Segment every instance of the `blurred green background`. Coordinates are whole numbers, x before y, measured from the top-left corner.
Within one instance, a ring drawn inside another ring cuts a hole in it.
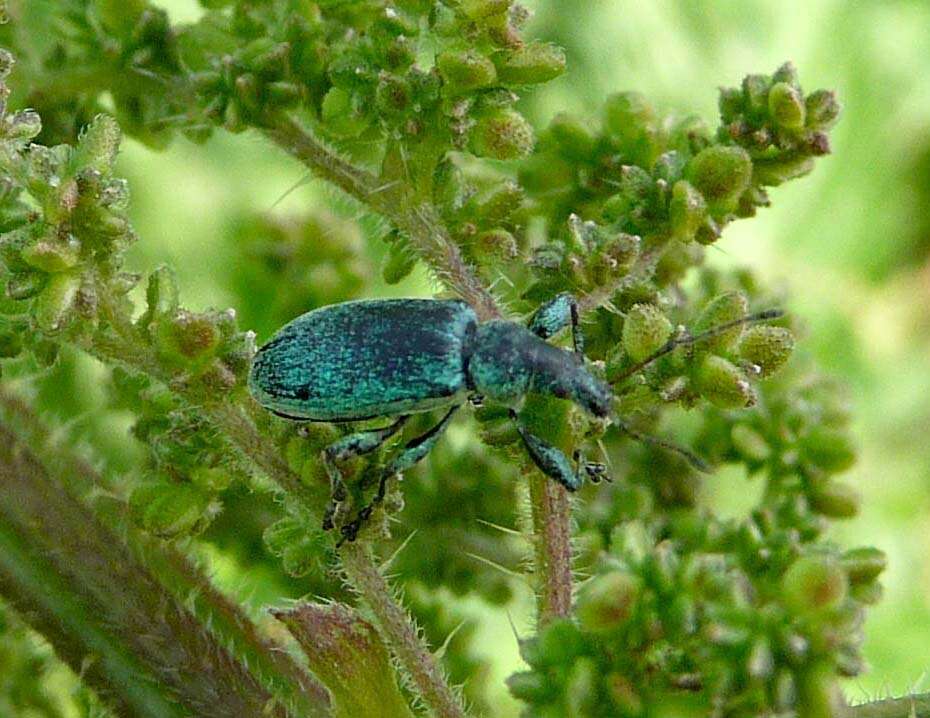
[[[795,61],[805,88],[836,88],[846,109],[833,136],[833,156],[818,163],[812,176],[772,192],[774,207],[728,229],[709,254],[712,266],[750,265],[770,283],[785,286],[792,299],[788,307],[807,327],[799,348],[848,385],[854,403],[861,457],[850,478],[864,494],[862,513],[834,532],[837,542],[875,544],[889,554],[885,600],[868,615],[865,650],[871,672],[847,686],[848,698],[858,700],[930,688],[930,406],[930,2],[822,0],[781,2],[553,0],[527,3],[535,11],[532,34],[563,44],[569,52],[569,73],[524,100],[527,112],[540,126],[561,109],[595,108],[607,93],[627,88],[642,91],[664,111],[699,114],[713,124],[716,117],[716,87],[736,84],[747,72],[769,72],[787,59]],[[142,271],[162,261],[178,268],[185,303],[194,309],[234,304],[236,270],[229,249],[231,228],[246,210],[267,211],[284,216],[311,206],[329,206],[351,218],[351,210],[258,136],[217,134],[203,147],[178,139],[167,151],[155,153],[127,140],[120,167],[133,189],[133,218],[142,241],[131,251],[132,268]],[[516,715],[516,706],[503,689],[502,679],[520,664],[506,614],[488,614],[477,603],[470,608],[482,616],[480,647],[494,658],[501,715]],[[237,571],[233,590],[257,607],[277,599],[275,586]],[[742,490],[742,478],[727,473],[711,482],[712,500],[726,508]],[[432,287],[420,269],[398,287],[372,286],[371,294],[428,294]],[[162,0],[174,21],[194,20],[200,12],[196,0]],[[125,426],[116,431],[100,431],[116,455],[126,450]],[[525,625],[532,603],[524,591],[522,603],[510,612],[517,626]],[[264,337],[272,328],[246,307],[241,316]],[[210,556],[222,581],[229,560],[217,552]],[[82,392],[99,394],[90,371]],[[372,242],[367,249],[378,262],[385,247]]]

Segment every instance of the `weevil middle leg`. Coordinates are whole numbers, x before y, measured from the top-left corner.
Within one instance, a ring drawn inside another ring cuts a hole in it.
[[[343,437],[326,447],[322,452],[322,458],[331,484],[331,497],[324,514],[322,527],[325,531],[333,528],[333,518],[339,504],[347,499],[348,491],[337,463],[374,451],[388,439],[401,429],[408,419],[410,415],[402,415],[392,424],[384,428],[357,432]]]
[[[564,291],[541,306],[532,317],[528,326],[531,331],[542,339],[547,339],[553,336],[567,326],[571,326],[573,345],[574,351],[578,354],[584,354],[584,340],[580,325],[580,319],[577,301],[573,295]]]
[[[429,453],[447,427],[455,413],[461,405],[452,406],[439,422],[425,433],[416,437],[408,442],[397,456],[392,459],[382,471],[377,491],[371,501],[359,511],[355,519],[341,527],[342,536],[338,545],[346,541],[354,541],[360,529],[370,517],[375,507],[383,502],[386,494],[388,481],[393,477],[411,468]]]

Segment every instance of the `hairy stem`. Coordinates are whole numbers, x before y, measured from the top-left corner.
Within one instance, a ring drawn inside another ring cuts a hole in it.
[[[571,500],[565,488],[537,472],[533,472],[529,479],[530,487],[531,515],[535,539],[535,569],[537,576],[537,620],[540,628],[555,619],[570,616],[573,592],[571,531]]]
[[[397,660],[411,679],[414,689],[433,715],[439,718],[463,718],[466,713],[460,697],[450,687],[436,658],[422,639],[409,614],[396,600],[390,587],[374,563],[367,547],[356,542],[345,546],[340,554],[344,570],[351,584],[358,592],[371,611],[382,635]]]
[[[44,602],[48,614],[44,622],[66,620],[66,606],[49,603],[40,583],[30,580],[24,569],[47,565],[52,582],[61,582],[70,596],[79,597],[88,625],[78,626],[75,634],[86,657],[99,650],[92,623],[155,678],[159,693],[171,702],[177,701],[187,711],[202,716],[285,717],[291,714],[177,597],[169,593],[159,580],[135,557],[127,545],[48,473],[29,447],[5,424],[0,424],[0,519],[7,544],[28,547],[16,563],[16,552],[4,553],[6,582],[15,585],[19,600],[33,592],[32,603]],[[127,682],[124,663],[115,659],[102,668],[114,690],[122,690]],[[126,702],[140,702],[134,694],[124,692]]]
[[[386,218],[408,236],[413,246],[440,281],[472,305],[479,317],[484,320],[502,317],[496,301],[465,260],[458,245],[454,242],[431,206],[410,200],[409,188],[394,183],[380,184],[377,178],[341,158],[290,117],[279,115],[265,127],[265,134],[274,142],[300,161],[319,177],[332,183],[364,205]]]
[[[847,708],[845,715],[850,718],[930,718],[930,693],[922,693],[870,702]]]

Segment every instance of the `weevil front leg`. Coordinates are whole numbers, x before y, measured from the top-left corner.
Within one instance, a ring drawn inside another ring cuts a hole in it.
[[[390,425],[384,428],[358,432],[345,436],[326,447],[322,452],[322,458],[331,484],[331,497],[324,514],[322,526],[325,531],[333,528],[333,518],[337,508],[348,496],[347,488],[337,463],[372,452],[403,427],[410,415],[403,415]]]
[[[530,457],[538,468],[546,475],[561,484],[568,490],[573,492],[578,490],[583,484],[586,464],[578,461],[575,466],[561,450],[528,431],[519,420],[515,411],[511,410],[510,415],[515,424]]]
[[[369,519],[375,507],[383,502],[386,494],[388,481],[393,477],[411,468],[430,452],[449,424],[455,412],[459,409],[461,405],[456,405],[451,408],[436,425],[422,435],[416,437],[408,442],[401,451],[383,470],[380,478],[377,492],[369,503],[359,511],[355,519],[341,527],[342,536],[338,545],[346,541],[354,541],[360,529]]]
[[[577,301],[573,295],[564,291],[541,306],[531,319],[528,328],[535,334],[544,339],[549,339],[565,327],[571,325],[574,352],[582,354],[584,350],[584,342],[581,328]]]

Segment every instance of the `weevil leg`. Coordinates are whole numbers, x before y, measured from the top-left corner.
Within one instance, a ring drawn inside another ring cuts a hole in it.
[[[560,483],[568,490],[573,492],[579,489],[583,484],[582,465],[575,466],[561,450],[528,431],[519,421],[515,411],[511,411],[510,415],[515,422],[517,429],[530,456],[534,463],[544,474]]]
[[[548,339],[567,326],[571,326],[574,351],[580,354],[584,352],[584,340],[580,325],[579,311],[577,301],[571,293],[563,292],[541,306],[530,320],[529,329],[538,336],[544,339]]]
[[[602,479],[609,483],[613,481],[607,471],[607,465],[601,462],[595,462],[587,461],[582,452],[577,449],[573,454],[573,458],[579,471],[583,471],[593,483],[599,483]]]
[[[383,470],[380,478],[377,492],[369,503],[359,511],[355,519],[341,527],[342,536],[338,545],[346,541],[354,541],[360,529],[369,519],[375,507],[383,502],[386,494],[388,481],[393,477],[411,468],[430,452],[449,424],[455,412],[459,409],[461,405],[452,406],[438,423],[425,433],[409,441],[400,452]]]
[[[337,508],[347,497],[347,488],[337,463],[372,452],[401,429],[408,419],[410,415],[402,415],[392,424],[384,428],[357,432],[343,437],[326,447],[322,452],[322,457],[331,485],[331,497],[324,514],[322,527],[325,531],[333,528],[333,518]]]

